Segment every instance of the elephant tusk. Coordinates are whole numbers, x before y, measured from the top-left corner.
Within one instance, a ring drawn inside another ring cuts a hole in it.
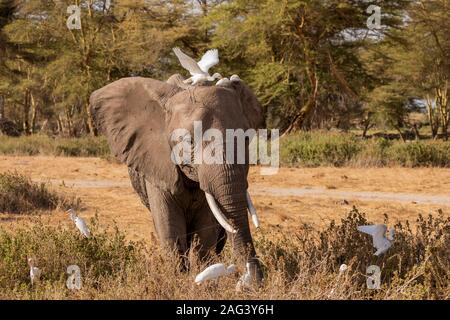
[[[247,190],[246,193],[247,203],[251,218],[252,218],[252,221],[255,227],[258,228],[260,227],[259,220],[257,214],[256,209],[254,206],[249,193]]]
[[[226,218],[217,205],[217,204],[214,198],[211,194],[205,192],[207,202],[214,216],[222,227],[227,231],[231,233],[236,233],[237,231],[230,224],[227,220]]]

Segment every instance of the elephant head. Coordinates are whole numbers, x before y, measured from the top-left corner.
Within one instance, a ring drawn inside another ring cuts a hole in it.
[[[178,141],[172,141],[173,132],[180,129],[194,137],[194,122],[201,122],[203,132],[210,128],[226,136],[226,129],[242,129],[259,128],[263,122],[261,107],[251,89],[241,81],[232,81],[228,87],[210,86],[183,86],[177,76],[165,82],[147,78],[136,77],[120,79],[94,92],[90,97],[91,110],[98,128],[104,133],[115,156],[129,167],[142,174],[149,184],[176,194],[186,179],[197,185],[205,193],[212,212],[229,233],[233,241],[233,249],[240,261],[246,263],[257,280],[262,280],[262,275],[260,265],[257,259],[250,231],[247,212],[250,201],[247,191],[248,186],[247,177],[249,166],[247,156],[245,163],[200,163],[178,164],[173,161],[172,152]],[[207,148],[211,141],[201,141],[201,145],[196,145],[191,141],[192,149]],[[226,146],[222,147],[226,155]],[[248,155],[248,144],[245,151]]]

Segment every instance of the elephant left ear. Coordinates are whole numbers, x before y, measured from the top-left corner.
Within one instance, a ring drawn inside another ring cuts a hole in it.
[[[240,96],[240,100],[242,104],[243,108],[244,115],[249,123],[251,128],[255,128],[256,129],[261,128],[264,124],[264,120],[262,107],[258,100],[256,96],[247,84],[242,81],[232,81],[232,86],[238,94]]]
[[[147,78],[133,77],[118,80],[92,93],[90,100],[90,109],[98,129],[106,135],[111,149],[115,156],[129,167],[143,175],[148,182],[166,190],[175,190],[179,181],[179,175],[175,164],[171,161],[165,115],[165,103],[172,96],[182,89],[163,82]]]

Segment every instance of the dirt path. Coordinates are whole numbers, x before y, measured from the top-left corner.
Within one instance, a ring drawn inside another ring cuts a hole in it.
[[[411,203],[441,205],[450,207],[450,197],[448,196],[431,195],[407,193],[377,192],[378,191],[350,191],[332,190],[318,187],[310,188],[278,188],[276,187],[272,188],[268,187],[263,189],[259,188],[254,188],[254,193],[258,195],[281,196],[292,196],[322,198],[330,198],[350,200],[371,201],[375,201],[390,202],[390,201]]]
[[[335,190],[322,187],[288,188],[274,187],[250,187],[250,192],[254,195],[261,196],[284,197],[303,197],[326,198],[367,201],[390,201],[411,203],[440,205],[450,207],[450,196],[440,195],[433,195],[414,193],[402,193],[371,191],[344,190]],[[76,188],[118,188],[131,187],[130,182],[121,182],[109,180],[63,180],[51,179],[47,180],[53,184]],[[45,180],[36,180],[40,182]]]
[[[281,168],[278,174],[271,176],[260,176],[258,167],[251,167],[249,174],[250,193],[260,216],[262,228],[260,232],[271,232],[278,229],[284,232],[294,232],[300,226],[307,224],[320,228],[328,225],[331,220],[340,221],[355,205],[373,223],[383,223],[385,215],[389,215],[389,222],[393,223],[407,220],[414,223],[419,214],[425,215],[433,212],[442,211],[445,216],[450,216],[450,169],[432,168]],[[131,187],[126,166],[97,158],[87,158],[0,156],[0,172],[15,171],[30,176],[33,180],[49,182],[58,191],[79,197],[82,202],[81,216],[88,219],[98,215],[100,226],[117,226],[132,240],[142,240],[152,243],[153,224],[151,216]],[[34,220],[33,216],[0,213],[0,227],[19,227]],[[39,216],[45,223],[73,227],[65,212],[60,210]]]

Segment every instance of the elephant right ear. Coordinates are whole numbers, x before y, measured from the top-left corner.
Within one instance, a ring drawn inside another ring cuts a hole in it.
[[[110,148],[118,160],[135,170],[144,175],[146,180],[152,184],[167,190],[174,191],[180,180],[176,166],[171,160],[165,116],[165,104],[169,98],[181,90],[177,87],[163,82],[147,78],[133,77],[121,79],[93,92],[90,98],[90,109],[96,125],[100,132],[106,135]]]

